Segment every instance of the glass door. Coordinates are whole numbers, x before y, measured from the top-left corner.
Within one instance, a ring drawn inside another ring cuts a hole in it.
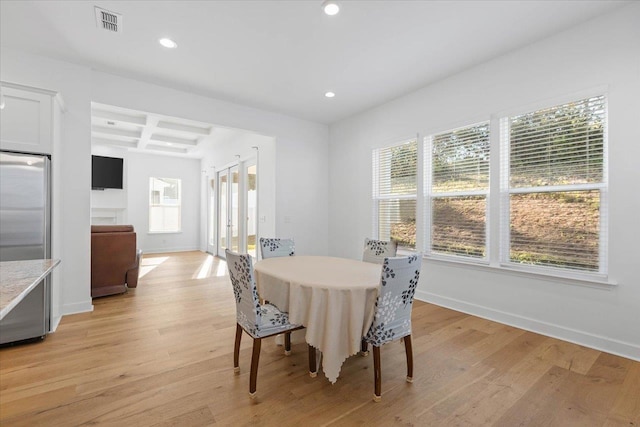
[[[207,210],[207,252],[211,254],[216,254],[216,217],[217,219],[216,210],[216,190],[215,192],[216,179],[208,176],[206,177],[208,195],[207,202],[208,203]]]
[[[217,255],[224,258],[226,249],[239,253],[249,253],[256,258],[257,218],[257,167],[256,160],[245,162],[223,169],[217,173],[217,194],[213,200],[217,203],[217,221],[216,225],[217,235]]]
[[[225,257],[225,250],[228,246],[228,229],[230,225],[228,221],[228,215],[229,205],[228,201],[229,195],[228,174],[228,170],[226,169],[217,173],[218,181],[218,213],[217,234],[218,238],[217,247],[217,254],[222,257]]]
[[[255,160],[247,162],[245,179],[246,185],[246,215],[247,253],[251,255],[252,257],[257,258],[258,211],[257,196],[257,165]]]
[[[240,213],[239,204],[239,169],[237,165],[229,168],[230,183],[231,185],[229,203],[228,202],[229,209],[228,216],[229,214],[228,242],[230,242],[230,249],[235,252],[239,252],[240,245],[239,236],[239,211]]]

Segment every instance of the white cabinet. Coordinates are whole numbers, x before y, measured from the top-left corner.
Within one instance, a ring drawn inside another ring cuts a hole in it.
[[[31,153],[52,154],[53,126],[53,109],[57,107],[56,102],[56,92],[2,82],[1,88],[3,107],[0,111],[0,149],[6,150]]]

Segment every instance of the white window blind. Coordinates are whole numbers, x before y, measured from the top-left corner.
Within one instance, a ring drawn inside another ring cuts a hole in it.
[[[400,247],[415,249],[416,241],[416,206],[417,184],[417,139],[393,146],[373,150],[373,199],[374,203],[373,221],[374,227],[373,234],[375,238],[382,240],[396,240]]]
[[[490,156],[489,123],[482,123],[442,133],[425,138],[425,162],[431,173],[425,173],[425,209],[427,221],[425,242],[429,242],[428,253],[451,255],[479,258],[486,258],[487,254],[487,200],[489,188],[489,164]]]
[[[606,269],[607,213],[606,134],[606,100],[603,95],[502,119],[501,124],[501,189],[503,196],[502,207],[502,262],[604,273]]]
[[[151,177],[149,188],[149,232],[158,233],[162,233],[177,232],[181,231],[181,179],[159,178]]]

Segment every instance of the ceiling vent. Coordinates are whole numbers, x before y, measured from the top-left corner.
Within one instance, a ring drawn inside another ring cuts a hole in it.
[[[102,9],[96,6],[95,9],[96,19],[96,23],[98,27],[103,29],[107,31],[118,33],[122,33],[123,22],[123,18],[121,14],[120,14]]]

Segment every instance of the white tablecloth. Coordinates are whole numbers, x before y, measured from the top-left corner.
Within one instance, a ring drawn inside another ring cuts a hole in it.
[[[255,276],[260,296],[275,305],[281,310],[289,313],[290,322],[306,326],[305,339],[309,344],[322,351],[322,368],[330,382],[334,383],[337,379],[343,362],[348,357],[357,353],[360,348],[361,338],[371,325],[380,281],[381,266],[349,259],[313,256],[292,256],[265,259],[255,264]]]

